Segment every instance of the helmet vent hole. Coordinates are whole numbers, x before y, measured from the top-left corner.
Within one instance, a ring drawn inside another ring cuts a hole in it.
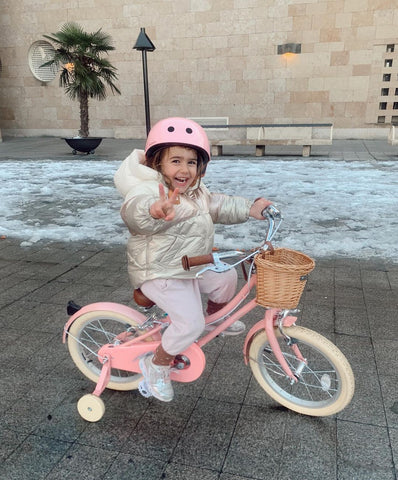
[[[189,134],[193,133],[192,129],[190,128],[186,128],[186,132]]]
[[[169,132],[172,132],[176,129],[172,126],[169,126],[168,129]]]

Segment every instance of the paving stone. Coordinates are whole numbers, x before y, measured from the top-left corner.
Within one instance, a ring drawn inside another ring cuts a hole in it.
[[[70,443],[58,441],[47,437],[41,437],[30,434],[22,443],[3,463],[0,467],[0,478],[3,480],[40,480],[47,477],[49,473],[59,462],[65,453],[70,447]]]
[[[397,308],[389,303],[384,303],[379,306],[372,305],[367,307],[369,322],[371,333],[373,339],[382,340],[388,338],[398,338]]]
[[[0,462],[4,462],[23,442],[27,437],[28,435],[13,431],[3,427],[0,430]],[[0,469],[1,472],[1,466]]]
[[[354,308],[348,307],[336,307],[335,312],[336,321],[335,322],[335,326],[336,332],[340,334],[351,335],[363,336],[370,337],[370,327],[366,309],[363,305],[358,307],[354,306]]]
[[[251,371],[249,367],[245,365],[242,352],[242,348],[238,348],[235,341],[232,349],[227,347],[232,344],[227,340],[225,346],[214,366],[202,394],[206,398],[219,401],[224,401],[234,403],[242,403],[246,393],[251,376]]]
[[[367,307],[370,308],[378,307],[382,308],[386,306],[391,306],[397,308],[398,306],[398,298],[396,294],[393,290],[377,289],[363,289],[364,296]]]
[[[117,456],[117,452],[100,448],[90,447],[76,443],[69,449],[58,464],[50,472],[46,479],[51,480],[77,479],[86,480],[96,480],[103,477],[112,466]]]
[[[338,480],[361,480],[365,479],[392,480],[396,478],[395,475],[391,450],[387,429],[377,426],[358,423],[339,421],[337,425],[337,440],[339,444],[337,462]],[[357,441],[361,438],[364,441]]]
[[[240,407],[236,404],[222,402],[218,402],[201,398],[198,403],[181,435],[173,454],[172,461],[192,466],[213,469],[220,469],[227,454],[234,429],[235,424],[239,414]]]
[[[336,331],[335,330],[335,324],[334,309],[327,305],[318,304],[314,303],[305,303],[301,311],[298,315],[298,319],[297,324],[310,329],[315,330],[320,333],[324,334]]]
[[[161,403],[155,400],[148,405],[145,412],[141,411],[142,415],[126,442],[122,446],[121,450],[126,453],[134,451],[136,454],[162,461],[168,461],[172,458],[174,450],[181,437],[194,409],[197,400],[192,397],[179,395],[174,401],[168,404]]]
[[[245,476],[252,478],[278,478],[279,470],[283,455],[284,434],[286,423],[289,416],[284,411],[270,410],[261,407],[243,406],[239,414],[238,420],[234,431],[230,446],[228,450],[223,471],[231,474]]]
[[[397,374],[398,370],[398,339],[393,337],[392,338],[376,339],[373,343],[375,358],[376,363],[379,375],[384,376],[393,376]]]
[[[384,406],[387,422],[388,427],[393,428],[398,428],[398,391],[397,374],[395,369],[394,371],[390,372],[390,375],[380,375],[380,382]]]
[[[295,478],[304,478],[307,480],[312,480],[336,478],[337,473],[335,444],[336,432],[336,419],[328,417],[323,418],[313,417],[301,417],[291,414],[288,421],[285,426],[282,457],[280,462],[278,479],[283,480],[289,480]]]
[[[397,468],[398,462],[398,429],[394,428],[391,428],[387,430],[390,438],[392,449],[392,453],[394,466],[395,478],[397,478],[398,472],[398,466]]]
[[[225,477],[219,477],[219,473],[216,471],[209,470],[201,468],[190,467],[182,464],[172,463],[173,464],[168,464],[164,471],[162,478],[169,480],[217,480]]]
[[[148,461],[148,457],[144,457],[134,454],[126,454],[120,453],[106,473],[103,478],[105,480],[156,480],[160,480],[168,477],[163,477],[163,472],[165,468],[165,464],[155,459]],[[60,480],[64,478],[61,475]]]

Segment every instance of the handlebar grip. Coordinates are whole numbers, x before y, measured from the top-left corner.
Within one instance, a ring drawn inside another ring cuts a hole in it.
[[[197,256],[193,257],[183,256],[181,260],[184,270],[189,271],[191,267],[196,266],[208,264],[214,262],[214,259],[212,254],[208,254],[206,255]]]
[[[278,219],[278,220],[282,218],[282,215],[279,209],[273,204],[271,204],[265,209],[261,212],[261,215],[265,218],[270,217],[268,218],[274,219]]]

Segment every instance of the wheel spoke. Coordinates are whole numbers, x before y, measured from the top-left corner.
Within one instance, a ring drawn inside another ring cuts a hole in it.
[[[105,336],[107,340],[107,343],[111,343],[111,341],[117,336],[113,334],[112,334],[106,330],[105,329],[102,325],[101,320],[98,320],[98,324],[100,328],[99,331],[101,331]]]

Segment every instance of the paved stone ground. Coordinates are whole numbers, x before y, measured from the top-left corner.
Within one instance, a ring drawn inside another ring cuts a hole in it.
[[[398,452],[398,326],[396,319],[398,303],[398,265],[381,261],[361,261],[353,259],[319,259],[302,298],[300,324],[318,331],[336,343],[350,361],[356,378],[356,391],[352,402],[344,411],[334,417],[314,418],[293,413],[277,405],[259,388],[242,359],[243,337],[217,338],[205,349],[207,364],[204,375],[193,384],[176,384],[176,400],[169,404],[143,398],[136,392],[106,391],[103,395],[107,411],[100,422],[92,424],[81,419],[76,410],[77,400],[95,386],[83,377],[74,365],[62,340],[63,325],[67,319],[65,304],[72,298],[82,304],[98,301],[112,301],[130,304],[131,293],[127,279],[124,247],[79,243],[41,243],[24,249],[16,239],[1,239],[0,244],[0,336],[1,340],[0,413],[0,480],[33,479],[152,480],[158,479],[193,480],[312,480],[324,479],[353,480],[388,480],[397,478]],[[71,158],[63,145],[53,139],[6,139],[0,146],[0,162],[9,158]],[[316,151],[327,158],[375,161],[394,158],[395,152],[381,141],[334,142],[333,149]],[[131,141],[110,141],[95,157],[122,159],[131,149]],[[262,316],[260,307],[247,317],[248,327]]]

